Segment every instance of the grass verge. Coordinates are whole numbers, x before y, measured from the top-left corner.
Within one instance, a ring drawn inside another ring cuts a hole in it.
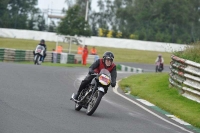
[[[173,88],[171,88],[170,89],[168,80],[169,76],[168,73],[142,73],[144,74],[133,75],[125,79],[122,79],[119,84],[122,89],[125,90],[125,88],[129,87],[132,95],[137,96],[146,100],[154,104],[162,109],[167,111],[179,118],[187,122],[196,127],[200,128],[200,103],[190,100],[182,96],[177,89]]]

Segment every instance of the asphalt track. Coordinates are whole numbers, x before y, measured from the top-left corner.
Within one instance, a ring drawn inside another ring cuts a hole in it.
[[[87,68],[54,67],[9,63],[2,63],[1,61],[0,66],[0,133],[93,133],[91,132],[98,133],[192,133],[193,131],[182,125],[157,112],[128,96],[122,93],[119,88],[114,93],[111,87],[107,93],[103,98],[95,113],[91,116],[87,116],[84,108],[80,111],[75,111],[73,102],[69,100],[73,92],[76,92],[81,80],[86,74],[88,70]],[[118,72],[118,80],[127,77],[133,73],[126,73]],[[154,71],[154,67],[148,69],[148,66],[140,65],[137,66],[144,67],[150,71]]]

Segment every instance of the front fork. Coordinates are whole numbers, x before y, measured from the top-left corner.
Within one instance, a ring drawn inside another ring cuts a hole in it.
[[[87,103],[87,106],[89,104],[92,99],[94,94],[95,94],[96,91],[100,91],[104,93],[105,95],[105,89],[103,87],[99,87],[95,86],[95,88],[94,88],[92,93]]]
[[[42,61],[44,57],[38,54],[35,54],[34,56],[34,60],[36,60],[37,55],[40,56],[40,61]]]

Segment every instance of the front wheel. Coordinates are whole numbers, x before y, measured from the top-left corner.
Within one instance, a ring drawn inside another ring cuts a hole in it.
[[[75,109],[76,111],[80,111],[82,107],[82,106],[77,103],[75,103]]]
[[[93,96],[91,100],[88,105],[87,109],[86,114],[90,116],[91,115],[94,113],[98,106],[104,94],[104,93],[100,91],[96,91]]]
[[[155,71],[158,72],[158,66],[156,66]]]
[[[76,111],[80,111],[82,107],[80,104],[76,103],[75,104],[75,109]],[[81,99],[85,94],[85,90],[82,90],[78,98],[78,100],[82,100]]]
[[[39,65],[40,56],[37,54],[35,57],[34,63],[35,65]]]

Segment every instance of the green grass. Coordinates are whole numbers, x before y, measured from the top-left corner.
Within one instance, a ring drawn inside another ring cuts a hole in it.
[[[179,118],[191,124],[196,127],[200,128],[200,104],[194,101],[188,99],[182,96],[177,89],[169,87],[169,81],[168,83],[169,74],[167,73],[147,73],[143,74],[133,75],[128,78],[124,79],[121,80],[119,84],[124,91],[127,86],[131,89],[131,94],[139,97],[145,99],[154,104],[162,109],[167,111]]]
[[[98,47],[96,46],[97,51],[99,56],[102,57],[103,53],[106,51],[111,51],[114,53],[115,57],[115,62],[131,62],[136,63],[153,64],[158,54],[160,53],[163,55],[165,62],[165,64],[169,64],[171,60],[171,53],[166,52],[148,51],[139,50],[120,48],[102,47]],[[24,50],[33,50],[39,42],[40,41],[30,40],[20,39],[4,38],[0,38],[0,48],[8,48]],[[52,42],[46,41],[48,51],[52,51],[52,49],[55,49],[56,43],[57,42]],[[58,43],[63,46],[64,52],[68,52],[68,49],[69,45],[65,43]],[[75,44],[73,44],[71,48],[72,53],[74,53],[77,51],[77,47],[79,47]],[[93,46],[88,46],[89,51],[92,47]],[[121,44],[117,44],[115,45],[119,45]]]
[[[178,57],[193,61],[199,63],[200,63],[200,57],[199,59],[200,55],[200,51],[199,53],[200,49],[200,42],[197,42],[192,44],[189,46],[185,48],[187,49],[181,52],[174,52],[174,55],[178,56]]]

